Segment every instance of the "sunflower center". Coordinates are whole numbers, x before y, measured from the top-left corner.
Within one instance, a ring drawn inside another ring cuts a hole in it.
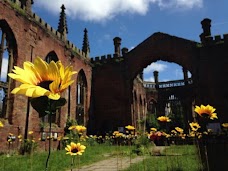
[[[77,147],[76,149],[75,147],[74,150],[73,148],[71,152],[73,153],[77,153],[78,151]]]
[[[206,113],[202,113],[201,116],[205,118],[206,118],[211,114]]]
[[[41,82],[37,85],[39,86],[48,90],[49,90],[49,85],[54,81],[45,81]]]

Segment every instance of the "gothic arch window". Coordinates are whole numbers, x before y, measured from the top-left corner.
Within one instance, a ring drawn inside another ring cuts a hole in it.
[[[156,100],[152,98],[152,99],[149,100],[147,108],[148,108],[148,112],[152,114],[156,114]]]
[[[76,102],[76,119],[78,124],[81,125],[85,125],[85,115],[87,100],[87,83],[85,74],[83,70],[80,70],[79,74],[78,72],[77,85],[76,89],[77,87]]]
[[[59,125],[60,123],[60,115],[61,109],[62,108],[58,109],[54,112],[56,113],[53,113],[51,118],[51,122],[56,124]],[[45,59],[46,62],[49,63],[52,61],[57,62],[59,60],[55,52],[53,51],[52,51],[48,53]],[[48,115],[44,115],[46,116],[42,117],[42,121],[45,123],[49,123],[49,117]]]
[[[59,60],[55,52],[54,51],[50,51],[52,52],[49,52],[45,59],[45,61],[49,63],[53,60],[55,62],[57,62]]]
[[[11,81],[12,81],[7,75],[12,69],[14,62],[14,56],[16,56],[16,41],[11,29],[5,20],[0,20],[0,118],[7,118],[9,119],[9,123],[11,123],[11,118],[9,114],[12,113],[12,103],[10,100],[10,90],[9,86],[11,85]]]
[[[184,109],[180,98],[178,98],[178,96],[174,94],[170,94],[167,99],[167,101],[165,107],[165,114],[170,116],[169,117],[171,118],[173,126],[174,125],[178,125],[183,128],[184,128],[184,116],[185,114],[183,109]]]

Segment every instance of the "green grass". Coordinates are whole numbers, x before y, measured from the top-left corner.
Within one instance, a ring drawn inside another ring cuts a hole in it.
[[[196,147],[192,145],[172,145],[174,146],[169,146],[161,156],[145,156],[145,160],[139,163],[133,164],[132,163],[131,167],[123,171],[200,171],[202,167],[198,156]]]
[[[130,168],[125,171],[172,171],[198,171],[200,168],[200,164],[199,160],[195,146],[191,145],[182,145],[178,146],[173,144],[172,146],[168,146],[161,156],[152,156],[145,153],[145,160],[142,162],[136,164],[132,164]],[[7,155],[0,155],[0,171],[40,171],[45,170],[45,165],[48,153],[47,151],[45,152],[35,153],[31,155],[12,155],[7,157]],[[80,156],[80,166],[90,164],[100,160],[106,159],[115,155],[129,156],[130,152],[134,147],[122,146],[94,145],[96,146],[88,146],[82,156]],[[72,159],[70,155],[66,155],[66,150],[61,150],[59,151],[52,151],[50,157],[48,165],[48,171],[65,171],[71,169],[71,161]],[[78,164],[78,155],[75,159],[75,164],[74,168],[77,168]],[[133,157],[136,155],[130,155]]]
[[[0,171],[44,171],[45,169],[46,160],[49,152],[45,151],[47,152],[35,153],[31,155],[14,155],[7,157],[7,155],[1,155],[0,158]],[[119,154],[122,152],[125,154],[128,154],[130,149],[127,147],[121,146],[121,147],[102,145],[98,145],[94,146],[88,146],[82,156],[79,156],[80,160],[80,166],[87,164],[89,164],[103,159],[107,159],[108,156],[112,157],[111,156]],[[71,161],[72,159],[70,155],[66,155],[66,151],[65,150],[61,150],[59,151],[51,151],[51,153],[48,165],[48,171],[63,171],[71,169]],[[77,168],[78,160],[77,156],[75,156],[75,168]]]

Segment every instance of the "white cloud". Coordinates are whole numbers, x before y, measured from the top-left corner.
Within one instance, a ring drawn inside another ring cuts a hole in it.
[[[183,71],[180,69],[176,69],[175,72],[175,78],[178,79],[183,79]]]
[[[164,71],[167,67],[167,65],[159,63],[152,63],[144,69],[144,73],[147,74],[152,72],[156,70],[156,71],[160,72]]]
[[[135,46],[133,46],[129,48],[129,51],[135,48]]]
[[[144,78],[144,81],[153,82],[155,82],[154,79],[153,75],[152,77],[148,77]]]
[[[157,2],[159,7],[162,8],[169,8],[184,9],[190,9],[195,8],[193,7],[199,8],[203,7],[203,0],[159,0],[155,1]]]
[[[104,34],[104,37],[102,37],[106,40],[111,40],[112,38],[110,34]]]
[[[175,69],[175,79],[184,79],[183,70],[181,69]],[[188,75],[188,78],[191,78],[191,74],[188,70],[188,74],[187,72]]]
[[[66,8],[66,12],[69,17],[73,18],[77,18],[88,21],[103,22],[107,20],[111,19],[120,14],[126,13],[130,13],[135,14],[144,15],[148,12],[150,5],[156,5],[160,8],[165,9],[169,8],[170,9],[186,9],[199,8],[203,6],[203,0],[107,0],[55,0],[55,2],[51,1],[44,0],[40,0],[34,3],[39,7],[43,8],[55,14],[59,14],[61,5],[64,4]]]
[[[104,34],[104,35],[98,38],[97,41],[99,44],[99,45],[103,46],[104,41],[107,42],[113,41],[112,40],[112,38],[110,34]]]

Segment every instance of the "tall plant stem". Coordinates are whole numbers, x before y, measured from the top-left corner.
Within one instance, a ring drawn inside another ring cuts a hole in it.
[[[78,155],[78,171],[80,171],[80,157]]]
[[[71,159],[71,171],[73,171],[74,163],[74,156],[72,156]]]
[[[48,169],[48,164],[51,152],[51,137],[52,139],[51,134],[51,117],[52,113],[51,108],[51,101],[49,98],[48,103],[49,107],[49,111],[48,116],[49,114],[49,142],[48,155],[46,160],[46,164],[45,171],[49,170]]]

